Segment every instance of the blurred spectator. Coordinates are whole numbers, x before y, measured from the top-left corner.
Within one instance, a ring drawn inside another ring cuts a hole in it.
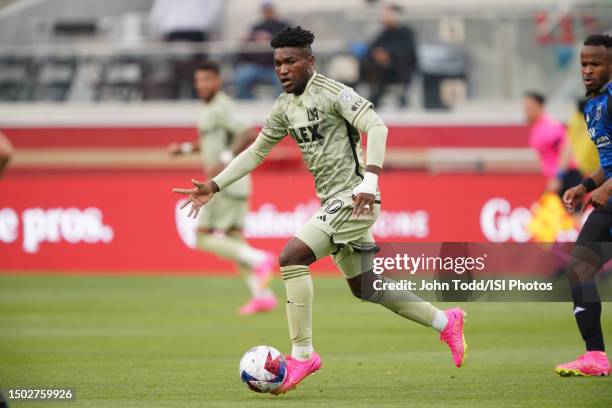
[[[274,69],[273,56],[273,52],[245,52],[239,55],[237,66],[234,75],[237,98],[244,99],[253,99],[254,97],[252,90],[254,85],[261,83],[273,84],[278,95],[281,91],[280,84],[276,76]],[[274,34],[280,31],[290,24],[286,22],[278,19],[277,12],[273,2],[269,0],[263,0],[261,4],[262,21],[259,22],[252,27],[248,36],[246,39],[247,43],[268,45]]]
[[[149,16],[152,30],[159,35],[165,41],[172,42],[176,41],[203,42],[210,40],[212,30],[218,22],[222,9],[222,0],[155,0]],[[193,88],[191,79],[200,63],[207,58],[206,54],[200,51],[187,56],[179,56],[171,59],[171,69],[173,78],[165,96],[172,99],[196,98],[196,94]]]
[[[412,77],[418,66],[415,35],[412,29],[405,25],[400,25],[399,19],[400,7],[396,5],[390,5],[385,8],[382,17],[383,29],[370,45],[366,56],[361,62],[361,79],[366,81],[370,87],[370,100],[374,105],[378,105],[389,84],[399,84],[403,87],[399,100],[399,106],[406,106],[406,93]]]
[[[202,42],[210,39],[210,33],[217,22],[220,15],[222,0],[155,0],[149,16],[151,28],[154,32],[158,34],[166,41],[183,41]]]
[[[535,92],[527,92],[524,98],[524,110],[529,129],[529,145],[537,151],[543,173],[547,180],[546,190],[562,196],[564,191],[580,183],[582,179],[580,172],[576,168],[571,156],[567,158],[567,162],[563,163],[562,151],[567,143],[565,130],[562,124],[550,116],[545,110],[545,98],[542,94]]]
[[[0,178],[1,178],[13,154],[14,150],[8,138],[0,131]]]

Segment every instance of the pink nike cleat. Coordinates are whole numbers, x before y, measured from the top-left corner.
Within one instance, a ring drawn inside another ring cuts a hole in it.
[[[259,281],[261,288],[266,288],[273,276],[273,273],[277,266],[277,257],[274,253],[270,252],[266,252],[265,258],[254,267],[254,271]]]
[[[564,377],[579,376],[609,376],[611,372],[611,367],[606,353],[601,351],[588,351],[573,361],[561,364],[555,367],[555,372],[559,375]]]
[[[277,306],[278,302],[275,296],[268,296],[261,298],[252,298],[244,305],[238,310],[239,315],[249,315],[259,313],[268,312],[274,310]]]
[[[467,349],[468,347],[463,334],[463,326],[466,314],[461,308],[453,308],[445,311],[444,312],[448,320],[448,322],[445,328],[440,335],[440,340],[448,345],[451,351],[454,363],[458,368],[464,365],[467,355]]]
[[[280,387],[276,390],[271,393],[277,395],[282,394],[293,389],[305,378],[309,375],[313,374],[321,368],[322,364],[320,356],[315,352],[313,352],[309,360],[302,361],[295,359],[289,355],[285,356],[287,368],[287,373],[285,379]]]

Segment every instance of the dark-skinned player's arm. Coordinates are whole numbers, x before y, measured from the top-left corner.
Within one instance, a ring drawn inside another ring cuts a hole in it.
[[[255,128],[248,128],[241,132],[229,148],[221,153],[219,160],[219,164],[210,171],[208,175],[209,178],[214,178],[218,174],[239,154],[243,151],[255,141],[258,133]]]
[[[601,181],[598,185],[596,180],[594,180],[598,187],[594,190],[589,199],[588,204],[590,204],[595,208],[601,208],[606,206],[612,196],[612,178],[609,178],[606,182]],[[603,181],[603,169],[600,168],[600,174]]]
[[[188,216],[196,218],[201,207],[207,203],[215,194],[251,172],[262,163],[265,158],[276,144],[282,139],[286,133],[286,126],[283,131],[281,127],[271,128],[269,121],[252,144],[229,163],[227,167],[219,174],[206,182],[197,181],[192,179],[193,188],[186,189],[178,188],[173,189],[174,193],[182,194],[187,196],[187,200],[180,208],[184,208],[191,203],[191,208]],[[265,133],[273,134],[277,137],[269,137]]]
[[[353,197],[354,203],[353,216],[358,217],[366,213],[373,213],[374,209],[375,199],[378,188],[378,178],[382,169],[385,153],[388,130],[381,118],[376,113],[373,108],[369,107],[361,116],[359,116],[354,124],[359,131],[367,134],[366,166],[366,170],[363,181],[353,190]]]
[[[593,173],[590,177],[585,179],[581,184],[567,190],[566,191],[563,196],[563,201],[568,212],[573,213],[578,203],[582,201],[586,194],[594,190],[599,190],[600,187],[603,187],[605,178],[603,168],[600,167],[598,170]],[[596,204],[591,203],[592,198],[588,201],[596,208]],[[604,190],[600,191],[603,193]]]

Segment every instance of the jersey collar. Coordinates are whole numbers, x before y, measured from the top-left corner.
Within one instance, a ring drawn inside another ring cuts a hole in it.
[[[300,95],[294,95],[296,94],[291,95],[293,96],[294,103],[298,104],[296,105],[301,105],[301,97],[306,94],[315,78],[316,78],[318,74],[314,70],[313,74],[309,80],[304,90]]]
[[[313,71],[313,74],[309,80],[305,88],[304,93],[309,89],[311,85],[314,80],[318,75],[316,71]]]
[[[608,87],[612,84],[612,80],[611,80],[603,86],[602,87],[599,91],[598,94],[607,93]]]

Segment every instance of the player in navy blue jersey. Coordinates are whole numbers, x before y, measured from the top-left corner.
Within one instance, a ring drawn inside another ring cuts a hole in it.
[[[591,35],[585,41],[580,55],[582,76],[588,99],[584,111],[590,137],[596,145],[600,159],[600,168],[579,185],[566,191],[563,197],[567,209],[572,213],[587,195],[591,193],[587,203],[593,206],[594,210],[589,216],[580,233],[572,252],[567,271],[572,290],[574,307],[573,311],[581,334],[586,346],[586,352],[573,361],[558,365],[555,370],[560,376],[610,376],[610,364],[606,354],[601,326],[601,302],[595,281],[595,275],[612,257],[612,85],[611,81],[612,65],[612,38],[605,35]]]

